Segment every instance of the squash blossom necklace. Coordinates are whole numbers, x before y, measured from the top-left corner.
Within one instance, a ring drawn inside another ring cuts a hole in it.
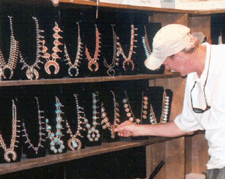
[[[6,79],[5,72],[4,74],[6,68],[10,70],[10,74],[9,79],[11,79],[14,73],[14,71],[12,71],[16,68],[16,64],[18,60],[19,43],[20,42],[16,41],[14,36],[12,22],[12,18],[13,17],[9,16],[8,17],[10,21],[10,28],[11,32],[10,43],[10,52],[8,60],[8,62],[7,64],[3,56],[1,49],[0,50],[0,80],[2,80],[2,78]]]
[[[12,100],[12,134],[10,146],[8,149],[7,147],[2,136],[2,134],[0,134],[0,143],[2,148],[3,148],[5,152],[4,153],[4,158],[7,162],[11,162],[11,158],[8,156],[10,155],[12,156],[12,160],[15,161],[17,158],[17,154],[14,150],[15,147],[19,147],[18,146],[14,144],[17,143],[15,142],[20,143],[15,139],[20,136],[17,133],[21,132],[17,130],[17,127],[21,127],[18,124],[19,120],[17,120],[17,110],[14,100]]]
[[[50,75],[51,74],[50,67],[51,66],[55,67],[54,74],[58,74],[58,73],[60,69],[60,67],[56,60],[61,58],[59,56],[57,53],[59,52],[63,52],[57,47],[60,45],[64,45],[58,40],[64,38],[58,34],[61,32],[63,32],[59,27],[58,23],[56,22],[55,21],[55,25],[53,29],[53,30],[55,33],[53,34],[53,38],[55,39],[53,43],[54,45],[53,49],[52,47],[53,53],[51,55],[48,53],[47,53],[42,57],[45,58],[47,62],[46,62],[44,67],[46,72]]]
[[[101,49],[100,42],[101,44],[100,39],[101,39],[100,35],[101,35],[97,27],[97,25],[95,25],[96,38],[95,49],[94,55],[93,59],[90,55],[88,48],[85,45],[85,52],[88,62],[89,60],[88,64],[88,68],[90,71],[94,71],[93,70],[92,66],[94,66],[94,70],[95,72],[98,71],[99,67],[99,65],[97,61],[99,60],[100,52],[100,47]]]
[[[46,53],[47,49],[47,47],[45,45],[45,41],[44,36],[41,35],[41,33],[44,33],[44,30],[40,30],[39,27],[39,23],[37,18],[36,17],[32,17],[32,18],[35,22],[36,28],[36,58],[35,62],[31,65],[27,64],[27,63],[24,59],[20,51],[20,54],[19,52],[20,58],[20,62],[23,63],[23,67],[21,69],[27,68],[26,73],[27,78],[30,80],[35,80],[39,79],[39,73],[37,69],[40,69],[39,64],[40,63],[44,64],[43,63],[40,59],[41,58],[43,58]]]
[[[80,61],[79,60],[81,59],[82,55],[82,45],[83,43],[81,42],[80,31],[80,27],[78,22],[77,21],[78,29],[78,37],[77,52],[76,57],[74,62],[73,64],[69,56],[67,49],[66,44],[64,44],[64,51],[66,59],[63,61],[67,61],[67,65],[69,65],[68,72],[68,73],[71,77],[73,76],[71,72],[72,69],[75,69],[76,71],[75,76],[78,76],[79,74],[79,65]]]

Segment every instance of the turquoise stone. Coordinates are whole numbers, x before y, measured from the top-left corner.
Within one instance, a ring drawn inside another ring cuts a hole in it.
[[[57,137],[55,140],[56,145],[58,142],[59,144],[59,139]]]
[[[55,150],[55,147],[53,146],[51,146],[51,150]]]
[[[50,122],[48,121],[50,120],[46,119],[46,123]]]
[[[54,136],[54,134],[52,133],[48,136],[51,138],[55,137]]]
[[[62,153],[62,149],[58,149],[58,152],[61,153]]]
[[[78,147],[78,145],[76,141],[73,141],[72,144],[73,147],[76,148]]]
[[[60,124],[58,124],[57,127],[57,129],[62,129],[62,125]]]
[[[47,126],[46,129],[47,130],[51,130],[51,126]]]
[[[63,134],[60,132],[58,132],[55,134],[59,137]]]
[[[62,118],[60,117],[58,117],[56,118],[57,122],[61,122],[62,120]]]
[[[51,145],[55,145],[55,142],[53,141],[49,144]]]
[[[59,109],[58,109],[54,112],[57,114],[59,114],[63,112]]]
[[[60,107],[61,105],[61,103],[56,103],[55,105],[56,107]]]

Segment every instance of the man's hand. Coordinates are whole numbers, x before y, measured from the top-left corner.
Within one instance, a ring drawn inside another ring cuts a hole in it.
[[[119,133],[117,134],[122,137],[138,136],[139,135],[138,132],[137,128],[138,124],[135,123],[128,120],[124,122],[123,123],[116,127],[114,131]]]

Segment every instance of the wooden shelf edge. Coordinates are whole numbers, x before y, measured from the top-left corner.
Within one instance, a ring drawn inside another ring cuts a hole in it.
[[[35,85],[44,85],[49,84],[47,85],[56,84],[64,84],[79,83],[83,83],[102,82],[118,81],[137,80],[144,80],[160,78],[172,78],[181,76],[178,74],[180,73],[168,73],[166,74],[158,74],[134,75],[119,76],[109,77],[89,77],[75,78],[71,78],[53,79],[49,79],[29,80],[14,80],[4,81],[0,81],[0,85],[1,87],[6,86],[16,86]]]
[[[173,13],[180,13],[196,15],[208,15],[212,14],[225,13],[225,9],[221,9],[203,10],[190,10],[180,9],[168,8],[152,7],[148,7],[131,5],[121,4],[107,3],[103,2],[99,2],[98,5],[100,7],[105,7],[122,9],[141,10],[150,11],[154,12],[154,11],[158,12]],[[68,4],[82,5],[89,6],[96,6],[96,0],[72,0],[74,1],[68,0],[59,0],[59,7],[61,3]],[[51,0],[1,0],[1,3],[6,3],[4,2],[11,3],[15,2],[18,3],[41,4],[46,3],[51,6],[53,6],[51,2]]]
[[[99,146],[87,147],[78,151],[67,151],[66,153],[62,154],[48,155],[45,157],[38,158],[32,159],[23,159],[19,162],[13,163],[0,164],[0,175],[9,174],[7,173],[12,173],[24,170],[40,167],[53,164],[79,159],[96,155],[118,151],[131,148],[149,145],[155,143],[164,142],[175,138],[155,137],[151,137],[148,139],[141,140],[127,141],[123,141],[107,143],[103,143]]]

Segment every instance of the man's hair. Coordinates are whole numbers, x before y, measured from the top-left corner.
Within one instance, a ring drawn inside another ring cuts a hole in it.
[[[189,43],[182,51],[182,52],[189,53],[193,53],[198,47],[200,43],[199,42],[198,38],[194,37],[193,35],[189,33],[190,38],[190,42]]]

